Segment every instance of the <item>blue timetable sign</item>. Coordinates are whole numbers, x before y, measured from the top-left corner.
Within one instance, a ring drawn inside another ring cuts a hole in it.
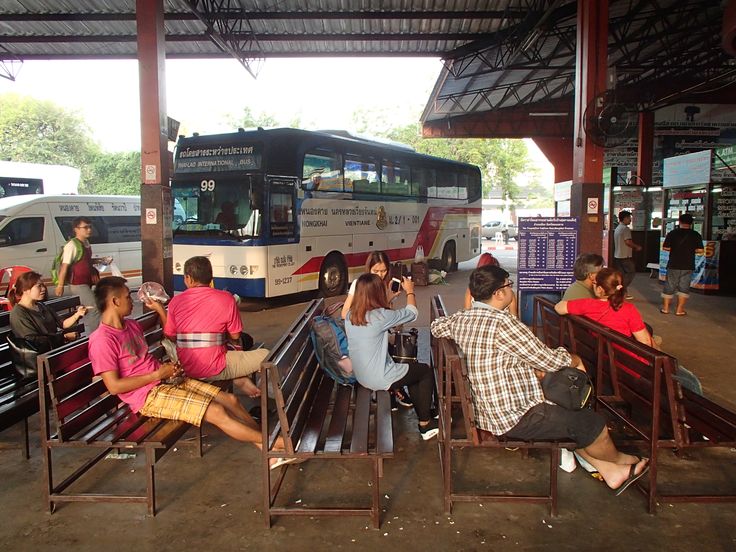
[[[519,217],[518,238],[518,290],[557,291],[565,290],[574,280],[573,266],[577,253],[578,231],[578,218],[562,217]]]

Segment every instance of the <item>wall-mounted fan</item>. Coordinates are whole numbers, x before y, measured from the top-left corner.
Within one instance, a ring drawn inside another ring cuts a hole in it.
[[[609,90],[596,96],[588,106],[584,114],[584,128],[587,137],[597,145],[607,148],[619,146],[631,139],[636,137],[638,114],[635,107],[616,101],[613,91]]]

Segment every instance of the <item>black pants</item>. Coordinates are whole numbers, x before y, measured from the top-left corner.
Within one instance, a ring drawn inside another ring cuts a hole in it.
[[[431,410],[432,398],[434,387],[434,380],[433,373],[430,367],[426,364],[415,361],[408,361],[409,368],[405,376],[392,384],[391,389],[397,389],[407,385],[418,418],[422,423],[431,420]]]

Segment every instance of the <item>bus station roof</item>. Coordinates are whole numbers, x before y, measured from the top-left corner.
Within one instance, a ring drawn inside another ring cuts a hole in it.
[[[259,0],[165,0],[166,55],[170,58],[235,57],[254,75],[268,57],[356,57],[425,56],[442,58],[444,65],[422,116],[426,136],[572,136],[577,0],[461,0],[436,2],[391,0],[379,4],[337,0],[264,2]],[[732,103],[736,97],[734,60],[721,47],[721,23],[726,2],[714,0],[609,0],[609,65],[613,75],[610,86],[622,100],[650,109],[695,97],[700,102]],[[11,79],[23,59],[135,59],[137,50],[135,2],[131,0],[81,0],[67,3],[53,0],[5,0],[0,9],[0,75]]]

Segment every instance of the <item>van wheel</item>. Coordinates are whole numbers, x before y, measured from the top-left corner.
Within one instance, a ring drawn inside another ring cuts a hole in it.
[[[319,292],[324,297],[331,297],[344,294],[347,284],[347,270],[343,257],[338,253],[332,253],[327,256],[323,262],[319,277]]]
[[[442,270],[449,272],[457,270],[456,249],[454,240],[446,243],[443,249],[442,258]]]

